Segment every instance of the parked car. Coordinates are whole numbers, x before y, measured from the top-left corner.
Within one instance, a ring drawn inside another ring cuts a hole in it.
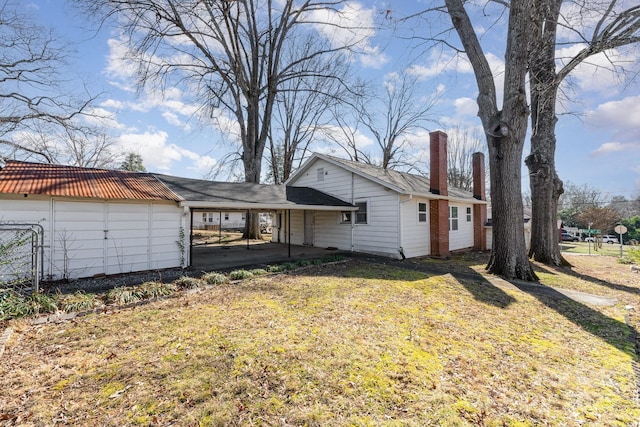
[[[605,235],[599,238],[598,238],[602,243],[606,243],[611,244],[619,243],[618,237],[613,235]],[[589,242],[595,242],[596,238],[592,237],[588,237],[584,239],[584,241]]]
[[[563,231],[561,236],[561,240],[564,241],[568,241],[575,242],[579,241],[579,238],[576,236],[572,235],[569,233],[565,231]]]

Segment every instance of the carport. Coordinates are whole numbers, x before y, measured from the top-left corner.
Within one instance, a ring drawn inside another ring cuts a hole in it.
[[[156,174],[155,176],[171,190],[183,198],[180,204],[188,218],[189,229],[190,245],[186,262],[187,266],[214,269],[229,268],[233,266],[274,262],[292,258],[309,258],[321,256],[335,250],[329,247],[318,248],[311,245],[292,245],[292,217],[306,219],[318,211],[339,213],[358,209],[352,204],[312,188],[246,183],[215,182]],[[246,245],[233,247],[209,246],[193,247],[193,214],[202,211],[242,211],[247,213],[247,219],[252,218],[251,213],[270,212],[276,217],[272,241],[252,244],[247,240]],[[313,233],[313,229],[307,230],[305,221],[305,234],[309,232]]]

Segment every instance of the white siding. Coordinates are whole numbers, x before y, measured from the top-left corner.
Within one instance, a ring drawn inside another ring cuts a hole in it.
[[[94,201],[79,199],[68,199],[39,196],[19,197],[11,195],[0,195],[0,221],[9,222],[37,223],[43,226],[45,246],[43,264],[46,279],[76,278],[181,266],[182,259],[178,244],[183,210],[174,204],[167,203]]]
[[[449,207],[458,207],[458,230],[449,230],[449,240],[450,238],[449,247],[450,251],[472,248],[474,244],[473,227],[473,207],[471,204],[449,203]],[[471,208],[471,220],[467,222],[467,208]]]
[[[290,185],[311,187],[351,203],[363,201],[368,202],[368,224],[355,224],[353,231],[353,251],[384,255],[399,258],[399,221],[398,194],[378,184],[321,159],[317,160],[304,174],[297,177]],[[339,224],[338,219],[334,224],[325,216],[321,216],[323,226],[326,225],[330,228],[316,231],[316,247],[320,241],[324,245],[346,250],[351,250],[350,237],[348,233],[349,241],[342,235],[334,241],[329,241],[331,235],[335,237],[340,233],[349,232],[349,225]],[[318,169],[324,169],[322,177],[318,174]],[[327,237],[320,238],[319,233],[327,233]],[[292,231],[296,230],[292,223]]]
[[[429,200],[425,199],[412,198],[401,203],[402,221],[402,235],[401,242],[406,258],[424,256],[431,254],[430,243],[430,221]],[[418,217],[418,203],[426,203],[426,222],[419,222]]]

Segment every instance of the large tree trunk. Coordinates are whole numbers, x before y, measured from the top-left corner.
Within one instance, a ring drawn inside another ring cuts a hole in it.
[[[532,122],[531,152],[525,161],[529,171],[532,206],[530,258],[549,265],[569,265],[560,252],[557,219],[558,200],[563,191],[563,184],[555,170],[555,151],[556,147],[555,126],[557,121],[555,106],[559,81],[555,68],[555,54],[557,21],[562,1],[558,0],[540,0],[535,15],[536,19],[530,56],[530,90],[532,110],[531,114]]]
[[[537,278],[528,259],[524,237],[524,220],[521,185],[522,156],[528,121],[529,110],[527,104],[525,78],[528,68],[528,53],[532,6],[528,0],[511,0],[509,12],[509,26],[505,53],[504,98],[502,110],[498,110],[495,85],[492,71],[475,32],[474,28],[461,0],[444,0],[452,21],[474,70],[479,92],[478,98],[479,114],[486,134],[489,154],[493,236],[491,257],[487,269],[492,273],[511,279],[536,280]]]
[[[487,134],[487,139],[489,143],[490,184],[492,222],[492,250],[487,269],[490,272],[504,277],[532,281],[537,279],[528,259],[524,232],[524,217],[521,193],[521,164],[523,144],[508,136],[502,137]],[[526,117],[524,123],[520,125],[526,127]]]

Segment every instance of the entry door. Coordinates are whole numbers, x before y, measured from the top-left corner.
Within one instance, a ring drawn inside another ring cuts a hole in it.
[[[304,240],[303,244],[313,246],[314,242],[314,234],[313,230],[314,222],[314,211],[304,210]]]

